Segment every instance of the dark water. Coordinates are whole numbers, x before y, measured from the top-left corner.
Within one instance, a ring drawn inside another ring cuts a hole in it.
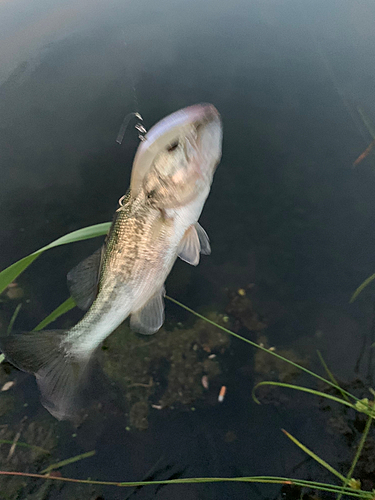
[[[375,165],[373,152],[354,169],[352,164],[373,140],[358,111],[359,106],[375,124],[374,88],[375,10],[374,2],[299,1],[173,2],[64,1],[58,5],[43,1],[3,3],[0,7],[0,245],[0,267],[4,267],[63,234],[86,225],[109,221],[129,180],[132,159],[139,140],[131,126],[121,147],[114,142],[125,113],[140,111],[148,127],[173,110],[198,102],[212,102],[221,111],[224,125],[223,157],[201,219],[212,241],[212,255],[194,269],[179,261],[167,281],[168,294],[196,309],[225,313],[230,292],[245,288],[255,310],[268,326],[263,332],[270,345],[289,350],[323,373],[314,351],[319,348],[331,370],[346,383],[358,376],[373,384],[370,358],[373,291],[366,289],[356,303],[349,305],[350,294],[375,269]],[[95,449],[97,456],[64,468],[65,476],[111,480],[140,480],[156,462],[160,463],[157,477],[281,475],[329,480],[329,476],[299,451],[279,430],[285,428],[345,473],[345,442],[331,430],[313,398],[286,393],[273,404],[255,405],[250,392],[261,375],[254,373],[254,350],[234,340],[221,361],[222,373],[195,411],[185,408],[150,413],[148,431],[127,431],[120,412],[86,421],[78,430],[67,423],[56,424],[53,432],[60,437],[53,456],[57,460]],[[23,307],[15,327],[29,330],[68,296],[64,277],[70,268],[99,246],[95,240],[53,250],[38,261],[17,281],[25,293]],[[134,498],[238,499],[247,498],[277,498],[279,487],[224,484],[142,488],[133,494]],[[18,411],[12,422],[16,429],[26,411],[31,419],[51,419],[40,405],[32,378],[20,374],[14,394]],[[126,498],[130,491],[113,488],[63,487],[51,486],[43,498]],[[170,323],[193,321],[177,307],[166,304]],[[223,405],[212,404],[222,383],[229,387]],[[18,302],[5,302],[2,307],[5,321]],[[257,341],[257,334],[243,328],[240,332]],[[79,312],[70,313],[68,325],[79,319]],[[19,410],[20,402],[28,404],[28,409]],[[30,470],[27,463],[17,469]]]

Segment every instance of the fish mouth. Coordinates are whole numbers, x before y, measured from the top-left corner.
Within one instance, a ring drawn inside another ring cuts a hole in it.
[[[144,137],[145,140],[141,143],[137,151],[136,157],[134,161],[134,166],[136,166],[137,158],[139,162],[145,150],[151,150],[159,152],[161,148],[166,147],[173,136],[182,129],[189,129],[192,127],[198,128],[212,121],[220,121],[220,116],[218,110],[211,104],[203,103],[190,106],[179,110],[169,115],[155,124]]]
[[[196,139],[196,145],[201,151],[205,147],[211,148],[211,155],[216,157],[215,164],[219,162],[221,155],[221,147],[222,131],[220,115],[216,108],[212,104],[206,103],[201,103],[181,109],[164,118],[155,124],[145,136],[145,140],[139,145],[134,159],[131,177],[131,191],[133,196],[136,196],[141,188],[143,179],[151,167],[156,156],[162,149],[173,145],[174,140],[179,136],[183,134],[190,135],[194,132]]]
[[[186,124],[190,125],[194,125],[198,127],[212,121],[220,120],[220,116],[217,110],[214,105],[207,103],[203,103],[191,106],[190,106],[174,113],[164,120],[173,119],[174,115],[179,115],[175,117],[176,120],[181,115],[181,118],[185,117]],[[161,122],[158,123],[161,124]]]

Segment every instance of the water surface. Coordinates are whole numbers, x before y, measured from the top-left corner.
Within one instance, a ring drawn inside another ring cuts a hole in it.
[[[373,139],[358,112],[359,105],[375,124],[373,55],[375,47],[374,3],[273,1],[197,2],[86,2],[19,1],[0,5],[0,174],[0,267],[7,265],[65,233],[90,224],[109,221],[128,184],[132,159],[138,143],[136,131],[130,128],[121,147],[114,142],[125,113],[140,111],[148,127],[171,111],[198,102],[211,102],[221,111],[224,127],[223,157],[200,221],[212,240],[212,255],[195,268],[178,261],[167,283],[168,294],[199,310],[226,314],[230,293],[244,287],[260,320],[268,326],[263,332],[270,346],[288,350],[321,371],[314,351],[319,348],[331,370],[346,383],[358,375],[371,383],[372,369],[368,356],[371,334],[373,294],[369,288],[353,306],[348,304],[352,291],[374,271],[375,167],[372,153],[354,169],[352,164]],[[64,475],[115,480],[142,479],[160,458],[159,478],[183,476],[296,475],[324,480],[329,478],[288,441],[279,428],[286,428],[336,467],[346,445],[341,436],[333,434],[313,398],[279,393],[276,401],[258,406],[250,399],[255,380],[275,375],[254,373],[254,350],[234,340],[220,361],[222,372],[196,406],[150,413],[148,431],[129,431],[120,410],[104,412],[86,421],[77,431],[67,423],[57,424],[53,432],[62,436],[54,452],[56,460],[96,448],[96,457],[65,468]],[[68,296],[64,277],[68,270],[100,245],[95,240],[54,250],[40,259],[18,281],[26,296],[15,328],[30,329]],[[139,489],[134,498],[172,498],[183,493],[186,498],[275,498],[279,488],[223,484]],[[28,403],[28,409],[18,409],[17,420],[29,411],[29,418],[53,420],[40,405],[32,378],[19,375],[14,399]],[[168,326],[193,325],[192,317],[167,303]],[[101,493],[105,499],[124,498],[129,493],[107,488]],[[215,403],[220,384],[228,385],[227,397],[221,406]],[[81,316],[77,310],[56,326],[69,326]],[[258,342],[260,333],[244,328],[240,332]],[[3,305],[4,322],[18,301]],[[82,486],[81,498],[95,498],[91,490]],[[74,489],[65,486],[59,493],[65,499]],[[56,489],[46,495],[56,499]]]

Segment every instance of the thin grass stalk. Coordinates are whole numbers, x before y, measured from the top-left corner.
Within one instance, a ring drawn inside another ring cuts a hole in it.
[[[83,484],[124,487],[134,487],[139,486],[181,484],[206,483],[233,482],[270,484],[293,485],[302,487],[313,488],[328,492],[337,493],[341,492],[342,487],[326,483],[282,477],[266,476],[234,477],[235,478],[225,477],[207,477],[185,478],[167,480],[133,481],[105,481],[86,479],[88,480],[81,479],[58,477],[51,475],[46,475],[13,471],[0,471],[0,475],[17,476],[28,477],[40,479],[74,483]],[[354,490],[350,488],[345,488],[345,494],[357,498],[361,498],[370,500],[373,499],[373,493],[360,490]]]
[[[241,340],[267,353],[276,357],[281,360],[286,362],[293,366],[323,382],[340,391],[340,389],[350,398],[357,402],[363,403],[362,401],[347,391],[341,388],[332,382],[328,380],[300,365],[280,355],[273,351],[269,351],[268,349],[263,347],[256,343],[220,325],[198,313],[193,310],[187,306],[176,300],[168,296],[165,296],[167,299],[191,313],[197,317],[213,325],[232,336]],[[368,411],[371,412],[372,410],[371,406],[368,405]]]
[[[6,440],[0,439],[0,445],[3,444],[7,444],[11,445],[15,444],[16,447],[23,447],[36,450],[37,451],[42,452],[46,454],[50,454],[50,451],[35,445],[30,445],[30,444],[18,441],[16,443],[12,440]]]
[[[289,433],[286,430],[282,429],[282,432],[295,444],[302,450],[330,472],[340,479],[341,481],[345,481],[345,476],[344,476],[335,469],[329,464],[304,445],[293,436]]]
[[[76,462],[93,456],[96,452],[97,451],[93,450],[64,460],[50,465],[48,467],[41,471],[41,474],[47,474],[51,472],[51,471]]]
[[[352,303],[355,301],[358,296],[363,290],[365,288],[375,279],[375,274],[374,274],[370,276],[359,285],[351,297],[349,302]]]
[[[356,466],[361,454],[368,435],[372,422],[373,419],[370,415],[367,420],[366,425],[359,444],[354,458],[347,476],[344,483],[343,484],[343,489],[346,488],[352,478],[352,476]],[[342,496],[345,493],[342,491],[339,495],[337,499],[337,500],[341,500]]]
[[[345,405],[353,409],[358,411],[355,405],[347,401],[331,395],[316,390],[301,386],[286,383],[269,381],[264,381],[257,384],[253,389],[252,394],[254,400],[257,404],[261,404],[255,394],[256,389],[261,386],[275,386],[287,388],[302,391],[300,392],[305,392],[334,401],[341,404]]]
[[[7,329],[7,334],[8,336],[11,332],[13,328],[14,323],[22,306],[22,303],[19,303],[15,309],[15,310],[12,316]]]
[[[344,400],[345,399],[348,403],[349,401],[349,399],[343,390],[342,390],[337,381],[325,362],[321,353],[318,349],[317,352],[317,353],[321,363],[331,381],[340,388],[340,392]]]

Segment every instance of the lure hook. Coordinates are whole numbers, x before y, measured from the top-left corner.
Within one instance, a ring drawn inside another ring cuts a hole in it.
[[[143,121],[143,117],[137,112],[132,112],[128,114],[127,114],[124,119],[122,123],[118,134],[116,140],[117,143],[121,145],[127,128],[130,121],[133,117],[137,118],[139,120]],[[146,128],[139,122],[137,122],[135,126],[136,130],[140,132],[138,136],[141,141],[145,140],[144,134],[148,133],[147,132]]]

